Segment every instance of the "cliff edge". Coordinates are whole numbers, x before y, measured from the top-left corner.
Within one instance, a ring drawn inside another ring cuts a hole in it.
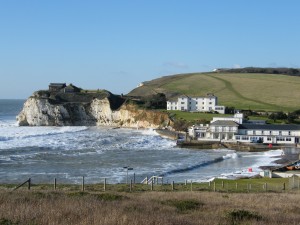
[[[17,117],[17,120],[20,126],[103,126],[111,126],[137,128],[159,128],[167,126],[171,123],[168,114],[159,111],[143,109],[136,104],[134,100],[121,96],[114,95],[107,91],[99,91],[92,93],[83,92],[77,93],[52,93],[48,91],[37,91],[27,99],[22,110]]]

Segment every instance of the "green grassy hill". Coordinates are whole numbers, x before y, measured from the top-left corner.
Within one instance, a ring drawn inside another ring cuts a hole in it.
[[[129,93],[129,95],[141,96],[160,92],[165,93],[168,99],[175,98],[183,94],[190,96],[204,96],[208,93],[213,93],[218,96],[220,105],[231,106],[237,109],[254,110],[279,111],[292,111],[300,109],[300,77],[275,74],[257,73],[243,73],[221,72],[201,73],[183,74],[163,77],[150,81],[144,82],[144,86],[136,88]]]

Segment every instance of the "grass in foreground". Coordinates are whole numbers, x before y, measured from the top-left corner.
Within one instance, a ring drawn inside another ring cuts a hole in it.
[[[203,192],[136,192],[132,193],[124,192],[83,192],[61,191],[28,191],[24,190],[13,192],[5,190],[0,190],[0,224],[4,225],[41,224],[105,224],[134,225],[147,224],[168,225],[225,224],[262,224],[267,225],[298,224],[300,217],[298,211],[299,207],[300,195],[295,193],[225,193]]]

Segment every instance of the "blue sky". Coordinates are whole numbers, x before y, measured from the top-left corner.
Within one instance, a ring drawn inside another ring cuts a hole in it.
[[[127,93],[141,82],[163,76],[178,73],[210,71],[215,68],[256,66],[261,67],[300,67],[299,57],[300,51],[300,0],[292,0],[174,0],[86,0],[53,0],[49,1],[31,0],[0,0],[0,98],[28,98],[35,90],[47,89],[49,82],[61,82],[72,83],[86,89],[107,89],[116,94]]]

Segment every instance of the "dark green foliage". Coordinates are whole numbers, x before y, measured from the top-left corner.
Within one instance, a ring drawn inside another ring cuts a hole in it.
[[[261,216],[254,212],[252,212],[245,210],[233,210],[227,214],[227,218],[229,219],[232,224],[239,224],[239,222],[247,220],[254,220],[258,221],[262,220],[262,216]]]
[[[225,114],[234,114],[235,112],[235,107],[225,107]]]
[[[288,117],[286,113],[282,112],[274,112],[276,113],[272,113],[267,117],[270,119],[274,121],[275,122],[277,120],[286,120]]]
[[[288,113],[287,116],[287,122],[289,123],[293,123],[296,121],[294,120],[298,118],[298,115],[296,113],[292,112],[293,113]]]
[[[1,218],[0,221],[0,225],[16,225],[20,224],[17,222],[16,223],[11,221],[12,220],[4,219],[6,218]]]
[[[185,120],[181,119],[177,120],[174,123],[173,128],[177,131],[187,131],[189,126],[190,126],[194,123],[193,122],[189,122]]]
[[[166,98],[165,94],[161,93],[159,93],[155,95],[146,96],[141,98],[141,101],[143,105],[146,109],[166,109]]]
[[[173,206],[178,210],[178,211],[183,212],[191,210],[195,210],[199,208],[201,206],[203,206],[203,203],[201,203],[195,200],[168,200],[161,203],[166,205]]]
[[[300,71],[299,69],[289,68],[264,68],[250,67],[246,67],[246,68],[228,69],[219,69],[218,72],[229,73],[259,73],[274,74],[278,74],[294,76],[300,76]]]

